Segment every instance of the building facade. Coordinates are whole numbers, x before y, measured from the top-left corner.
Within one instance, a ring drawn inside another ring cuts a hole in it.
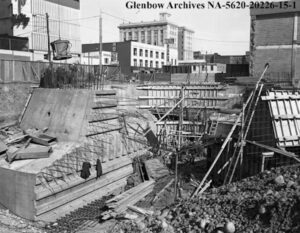
[[[204,60],[203,59],[201,60],[191,60],[179,61],[178,67],[179,66],[185,66],[190,67],[189,71],[190,73],[201,74],[205,74],[226,73],[226,66],[225,64],[215,63],[208,63]]]
[[[286,9],[281,9],[277,7],[273,9],[265,9],[267,10],[258,9],[250,11],[251,18],[250,47],[251,51],[250,60],[250,72],[252,76],[259,77],[263,71],[266,63],[270,65],[265,77],[274,83],[290,83],[295,87],[300,88],[300,17],[299,19],[300,11],[300,4],[295,4],[295,7],[291,7]],[[278,2],[276,4],[279,6],[286,3]],[[288,4],[293,4],[293,0]]]
[[[0,1],[0,34],[11,36],[28,38],[28,51],[34,54],[31,57],[35,60],[44,60],[44,54],[47,53],[48,45],[46,19],[46,12],[49,16],[49,27],[50,41],[52,42],[58,39],[69,40],[71,44],[71,53],[73,58],[70,61],[78,60],[81,53],[80,26],[79,20],[80,16],[80,5],[79,0],[22,0],[15,1],[13,0]]]
[[[179,27],[178,34],[178,56],[179,60],[192,60],[193,58],[193,37],[194,31],[191,30],[186,28],[187,27]]]
[[[245,52],[247,53],[244,55],[221,55],[217,53],[209,54],[204,54],[199,51],[194,51],[193,54],[194,59],[203,59],[207,61],[208,62],[212,63],[231,64],[249,64],[249,61],[250,57],[249,52]]]
[[[115,58],[111,60],[116,59],[120,67],[122,73],[128,75],[133,73],[144,72],[156,72],[161,71],[162,67],[166,64],[167,46],[157,46],[149,44],[142,43],[134,41],[123,41],[125,42],[103,43],[102,45],[103,51],[107,51],[112,53]],[[96,56],[97,52],[99,55],[99,42],[94,44],[82,44],[82,50],[83,54],[94,53]]]
[[[95,52],[90,52],[82,53],[81,56],[81,64],[90,65],[99,65],[99,51],[93,51]],[[110,65],[114,62],[112,62],[113,59],[112,52],[106,51],[102,51],[102,65]]]
[[[183,59],[192,53],[192,37],[194,32],[184,27],[180,27],[177,25],[167,20],[168,14],[164,13],[160,13],[160,17],[158,21],[154,20],[149,22],[129,23],[119,25],[120,41],[129,41],[131,40],[146,44],[164,47],[166,44],[169,51],[167,57],[167,63],[170,65],[178,65],[178,60]],[[179,50],[180,50],[183,55],[179,55]]]

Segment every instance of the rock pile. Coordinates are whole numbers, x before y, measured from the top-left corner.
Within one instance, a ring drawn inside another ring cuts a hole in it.
[[[211,189],[201,196],[191,200],[182,200],[166,209],[144,220],[145,228],[142,232],[185,232],[194,233],[198,232],[211,233],[226,233],[243,232],[252,233],[256,232],[260,233],[267,232],[283,232],[300,233],[300,166],[291,166],[274,169],[229,185]]]

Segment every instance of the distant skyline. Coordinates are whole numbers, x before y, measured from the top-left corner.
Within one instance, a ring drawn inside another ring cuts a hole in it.
[[[184,26],[195,31],[193,43],[193,50],[203,52],[208,51],[208,53],[216,52],[225,55],[233,54],[240,55],[245,54],[246,51],[249,51],[250,31],[250,9],[223,10],[209,9],[171,9],[166,10],[152,9],[127,9],[126,4],[127,0],[80,0],[81,8],[81,37],[82,43],[95,43],[99,42],[99,17],[101,8],[103,23],[103,42],[119,41],[119,32],[118,25],[124,22],[134,22],[158,20],[160,12],[166,12],[172,15],[167,19],[180,26]],[[159,0],[153,0],[149,3],[163,3],[167,4],[169,1]],[[136,0],[137,3],[145,3],[148,1]],[[183,1],[174,0],[172,3],[182,3]],[[225,4],[226,0],[220,0],[220,2]],[[194,0],[193,3],[200,3],[200,1]]]

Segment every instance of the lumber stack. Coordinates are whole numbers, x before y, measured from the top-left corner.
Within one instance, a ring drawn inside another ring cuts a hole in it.
[[[139,201],[151,192],[152,192],[154,185],[155,181],[154,180],[150,180],[144,182],[125,192],[107,201],[106,202],[106,206],[110,209],[102,214],[102,219],[106,219],[117,216],[118,215],[124,212],[128,207],[133,205]]]

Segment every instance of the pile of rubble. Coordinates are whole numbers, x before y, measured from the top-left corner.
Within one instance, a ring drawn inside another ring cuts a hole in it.
[[[198,198],[182,200],[165,209],[156,212],[151,216],[145,217],[141,220],[129,221],[122,223],[124,233],[129,228],[132,230],[137,228],[136,232],[196,232],[215,233],[246,232],[250,233],[259,232],[300,232],[300,166],[293,166],[291,167],[284,167],[264,172],[256,176],[245,179],[239,182],[217,188],[212,188]]]

